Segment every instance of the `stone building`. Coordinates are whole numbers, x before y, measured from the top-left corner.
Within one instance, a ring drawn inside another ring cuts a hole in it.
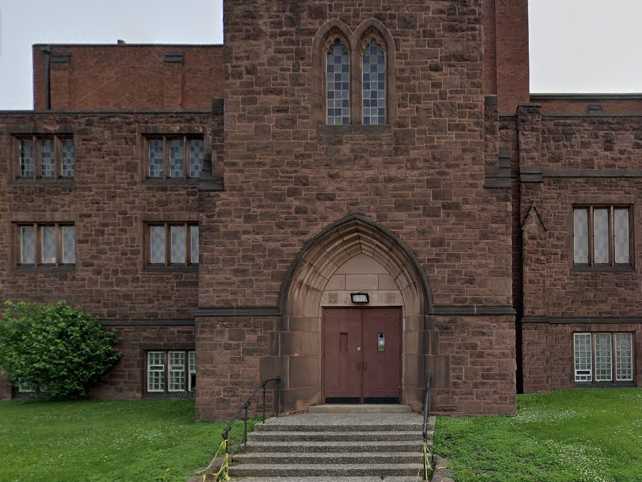
[[[0,112],[0,217],[0,291],[2,299],[65,300],[92,313],[120,335],[121,362],[94,392],[95,397],[114,399],[195,397],[201,418],[229,417],[260,381],[281,376],[280,401],[286,411],[330,401],[394,401],[421,408],[427,377],[432,377],[432,408],[438,414],[512,414],[517,392],[589,385],[640,385],[641,313],[636,201],[642,191],[642,96],[529,95],[528,0],[372,0],[225,0],[225,45],[34,45],[34,111]],[[22,387],[0,382],[0,397],[20,396]]]

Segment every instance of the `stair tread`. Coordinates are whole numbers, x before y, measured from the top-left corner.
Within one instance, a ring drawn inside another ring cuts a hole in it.
[[[335,441],[287,441],[287,440],[275,442],[276,441],[267,441],[253,440],[248,442],[248,447],[253,446],[276,446],[283,445],[290,446],[294,445],[301,446],[333,446],[351,448],[351,447],[372,446],[382,446],[387,445],[396,446],[411,445],[416,446],[421,445],[422,439],[417,440],[393,441]]]
[[[391,434],[391,432],[384,430],[362,431],[357,430],[335,431],[324,432],[314,431],[256,431],[251,433],[250,435],[270,436],[279,435],[350,435],[361,435],[365,437],[369,435],[382,434]],[[392,432],[395,434],[418,434],[421,438],[423,435],[421,430],[412,429],[414,430],[404,430]]]
[[[388,458],[395,457],[412,456],[421,457],[422,453],[418,451],[406,452],[371,452],[363,451],[361,452],[337,453],[320,453],[316,454],[294,453],[272,452],[261,452],[260,455],[249,453],[238,454],[234,456],[235,460],[247,458],[267,457],[280,458],[310,458],[308,457],[323,458],[349,457],[353,458],[366,457]]]
[[[334,469],[338,469],[342,470],[347,469],[371,469],[372,465],[368,463],[360,464],[335,464],[330,463],[326,464],[284,464],[280,465],[268,464],[247,464],[232,466],[231,470],[242,468],[246,470],[257,469],[275,469],[280,471],[289,469],[296,470],[303,470],[307,469],[311,470]],[[424,466],[420,463],[404,464],[391,463],[384,468],[389,469],[393,468],[400,469],[408,469],[421,468]]]

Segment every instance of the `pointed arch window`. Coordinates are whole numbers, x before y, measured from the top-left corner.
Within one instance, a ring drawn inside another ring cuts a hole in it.
[[[340,39],[336,39],[330,46],[327,53],[326,62],[326,112],[327,124],[333,126],[341,126],[350,124],[351,109],[350,105],[351,101],[350,96],[350,53],[345,43]]]
[[[377,41],[373,38],[368,41],[362,55],[362,104],[363,126],[376,126],[385,125],[387,116],[386,107],[387,100],[386,71],[386,52],[384,48],[379,45]]]

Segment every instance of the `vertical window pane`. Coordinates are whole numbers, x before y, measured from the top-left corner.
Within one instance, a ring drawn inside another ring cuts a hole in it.
[[[47,138],[40,141],[41,154],[42,166],[42,177],[55,177],[55,167],[54,144],[53,139]]]
[[[20,244],[20,264],[35,264],[36,260],[36,232],[34,226],[20,226],[19,230]]]
[[[597,334],[594,336],[595,340],[595,377],[596,381],[612,381],[612,341],[611,334]]]
[[[176,264],[186,264],[186,230],[185,226],[171,226],[171,263]]]
[[[161,177],[164,175],[163,168],[164,161],[163,140],[161,139],[153,139],[149,141],[149,177]]]
[[[575,381],[580,383],[592,381],[592,361],[591,338],[591,333],[579,333],[574,335],[574,349],[575,371]]]
[[[61,226],[62,240],[62,264],[74,264],[76,261],[76,235],[74,226]]]
[[[183,176],[183,160],[184,156],[183,145],[183,140],[179,139],[174,139],[170,141],[170,177],[179,177]]]
[[[165,388],[165,356],[163,352],[148,352],[148,391],[153,392],[162,392]]]
[[[189,379],[188,380],[189,384],[188,391],[194,391],[196,387],[196,355],[195,351],[188,352],[189,357],[188,366]]]
[[[342,41],[337,40],[329,49],[326,58],[326,94],[327,116],[327,124],[336,126],[349,125],[350,121],[350,57],[348,49]]]
[[[616,381],[633,381],[633,347],[632,349],[633,337],[631,333],[620,333],[615,335],[616,363]]]
[[[629,214],[629,209],[614,209],[614,237],[615,259],[615,264],[628,264],[630,261],[629,251],[630,247]]]
[[[185,363],[185,352],[169,352],[169,377],[168,390],[171,392],[185,391],[186,368]]]
[[[193,139],[189,141],[190,163],[190,171],[189,176],[193,178],[198,178],[203,174],[204,160],[205,154],[204,145],[204,141],[201,139]]]
[[[57,246],[57,239],[55,226],[40,226],[41,244],[41,255],[43,264],[56,264]]]
[[[588,258],[589,252],[588,225],[588,209],[574,209],[574,262],[577,264],[588,264],[589,260]]]
[[[62,143],[62,173],[61,171],[63,177],[74,177],[75,173],[75,145],[73,139],[64,139]]]
[[[373,40],[371,40],[365,50],[363,56],[363,98],[362,102],[363,118],[363,123],[365,126],[384,125],[386,121],[386,59],[385,50],[381,47]]]
[[[165,226],[161,225],[150,226],[150,263],[155,264],[165,264],[166,233]]]
[[[594,260],[595,264],[609,264],[609,209],[594,209]]]
[[[190,226],[190,232],[191,240],[190,238],[191,248],[191,255],[190,259],[192,264],[199,264],[199,226]]]
[[[19,141],[20,175],[22,177],[33,177],[35,174],[34,151],[33,146],[33,141],[31,140],[24,139]]]

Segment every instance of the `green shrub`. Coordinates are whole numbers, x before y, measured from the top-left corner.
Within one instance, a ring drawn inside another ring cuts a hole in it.
[[[85,397],[90,387],[98,382],[119,360],[120,354],[114,350],[115,334],[107,330],[91,316],[64,303],[50,304],[39,304],[20,302],[6,302],[0,321],[0,367],[6,371],[12,382],[25,384],[34,387],[38,395],[53,399],[75,399]]]

